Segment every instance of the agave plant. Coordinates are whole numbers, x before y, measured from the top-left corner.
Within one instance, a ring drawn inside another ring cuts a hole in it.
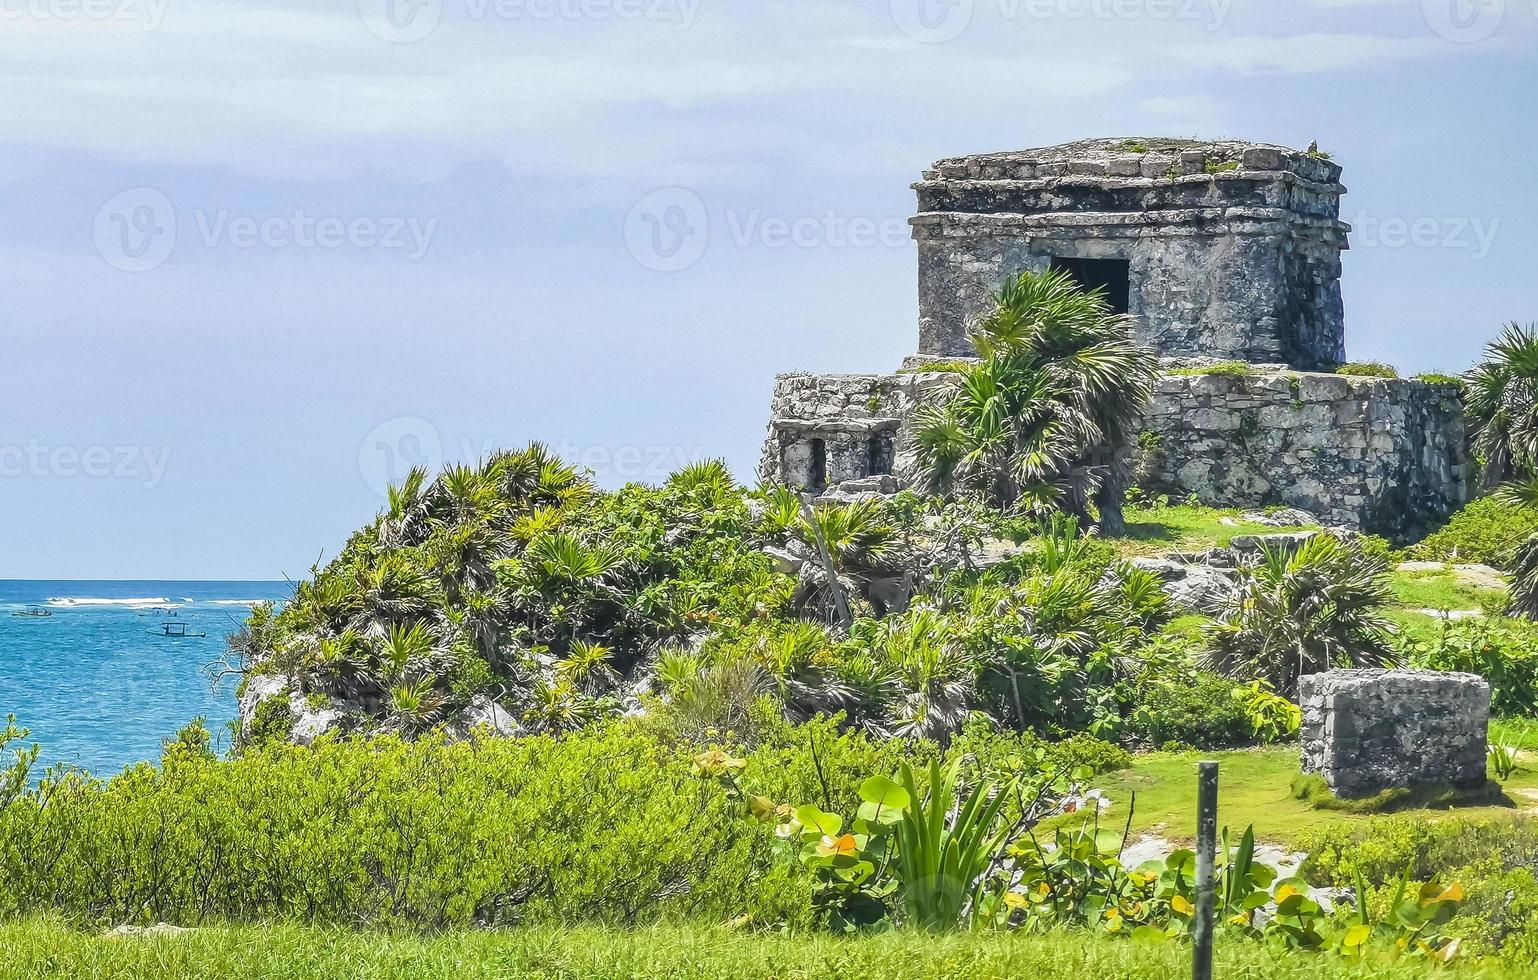
[[[1121,503],[1129,476],[1124,449],[1132,444],[1157,375],[1157,359],[1152,351],[1131,341],[1131,320],[1113,314],[1103,294],[1083,291],[1067,272],[1026,272],[1002,286],[992,311],[973,328],[970,338],[984,362],[966,371],[959,394],[946,405],[922,407],[917,417],[917,444],[920,464],[931,490],[974,493],[1001,509],[1042,510],[1059,505],[1087,521],[1092,501],[1099,509],[1102,525],[1112,533],[1121,531]]]
[[[1391,627],[1381,611],[1391,597],[1385,561],[1326,534],[1314,534],[1295,547],[1265,545],[1258,561],[1241,569],[1239,590],[1215,608],[1216,622],[1206,629],[1211,667],[1240,681],[1265,680],[1281,695],[1296,700],[1299,677],[1336,666],[1378,665],[1386,661]]]

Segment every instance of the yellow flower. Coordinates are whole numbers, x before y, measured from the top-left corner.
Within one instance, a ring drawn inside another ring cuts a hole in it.
[[[1022,894],[1012,891],[1004,892],[1003,901],[1007,908],[1014,909],[1022,909],[1029,907],[1029,900]]]
[[[815,851],[820,855],[825,857],[852,856],[858,853],[858,845],[854,835],[846,834],[835,839],[824,834]]]

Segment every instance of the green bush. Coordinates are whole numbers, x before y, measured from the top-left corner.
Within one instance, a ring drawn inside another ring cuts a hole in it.
[[[1315,885],[1351,886],[1358,867],[1370,885],[1379,886],[1396,881],[1407,870],[1412,880],[1449,879],[1460,869],[1499,855],[1503,868],[1538,868],[1538,820],[1529,815],[1464,817],[1430,820],[1422,815],[1403,815],[1349,824],[1327,823],[1305,832],[1296,843],[1310,855],[1300,870]]]
[[[1538,510],[1512,506],[1488,495],[1473,501],[1457,514],[1443,527],[1408,550],[1408,557],[1420,560],[1486,564],[1501,568],[1510,568],[1515,550],[1538,531]]]
[[[311,750],[274,744],[226,761],[208,753],[206,733],[190,732],[169,745],[161,766],[139,765],[106,782],[77,775],[49,781],[0,809],[0,916],[49,908],[82,923],[300,920],[308,922],[401,924],[419,928],[580,921],[625,925],[684,916],[719,922],[740,914],[793,924],[807,922],[806,885],[773,860],[770,839],[738,817],[739,804],[695,771],[694,749],[671,742],[644,724],[626,721],[563,739],[545,737],[446,744],[440,739],[322,742]],[[894,771],[906,750],[821,724],[773,731],[745,758],[757,784],[778,799],[805,799],[851,807],[858,783],[874,772]]]
[[[1179,678],[1151,684],[1142,703],[1142,711],[1134,716],[1134,731],[1156,748],[1169,744],[1207,749],[1225,748],[1250,743],[1253,739],[1251,719],[1242,702],[1234,696],[1236,686],[1233,681],[1213,673],[1199,672],[1190,678]]]
[[[1209,375],[1236,378],[1248,377],[1258,373],[1254,366],[1246,362],[1232,361],[1226,361],[1204,366],[1171,369],[1168,373],[1173,376],[1205,376]]]
[[[1397,642],[1397,657],[1407,667],[1475,673],[1489,681],[1492,688],[1492,711],[1497,714],[1531,717],[1538,713],[1538,624],[1523,619],[1491,618],[1442,623],[1435,632],[1400,637]]]

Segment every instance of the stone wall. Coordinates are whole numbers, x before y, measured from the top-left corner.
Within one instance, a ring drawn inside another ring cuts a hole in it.
[[[892,476],[897,486],[907,486],[916,479],[911,420],[919,404],[944,402],[959,382],[957,374],[927,373],[867,374],[785,374],[777,378],[771,405],[771,420],[760,466],[760,480],[818,491],[874,477]]]
[[[1462,408],[1456,386],[1416,381],[1274,371],[1238,377],[1222,375],[1165,375],[1155,390],[1137,478],[1145,489],[1183,498],[1191,494],[1212,505],[1247,507],[1282,505],[1308,510],[1325,521],[1401,539],[1452,513],[1467,501],[1467,450]]]
[[[1304,715],[1301,735],[1303,772],[1320,773],[1338,797],[1369,796],[1385,789],[1421,785],[1483,786],[1486,781],[1487,730],[1491,690],[1488,683],[1477,675],[1428,671],[1338,670],[1303,677],[1300,683],[1300,700]]]

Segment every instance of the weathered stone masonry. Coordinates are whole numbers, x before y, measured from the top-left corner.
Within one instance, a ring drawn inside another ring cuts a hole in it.
[[[1061,268],[1088,288],[1104,288],[1114,307],[1130,316],[1136,333],[1173,367],[1236,360],[1255,366],[1251,377],[1167,375],[1152,401],[1142,485],[1219,506],[1300,506],[1332,521],[1401,538],[1452,512],[1466,500],[1464,427],[1456,393],[1448,386],[1323,374],[1344,360],[1344,329],[1339,278],[1349,227],[1338,220],[1341,168],[1317,155],[1262,143],[1126,139],[1081,141],[1054,147],[941,160],[916,185],[920,211],[911,221],[919,250],[919,346],[906,367],[973,354],[966,330],[1004,280],[1026,269]],[[955,389],[954,374],[784,375],[777,382],[760,478],[822,491],[855,480],[869,490],[908,485],[914,476],[910,424],[917,404]]]
[[[1300,678],[1302,771],[1321,774],[1336,795],[1347,798],[1371,795],[1383,790],[1424,784],[1479,788],[1486,783],[1487,734],[1491,689],[1487,681],[1473,674],[1402,670],[1336,670]]]
[[[1430,520],[1451,515],[1465,500],[1465,437],[1462,407],[1455,385],[1403,380],[1285,372],[1236,377],[1223,375],[1166,375],[1155,389],[1138,479],[1144,488],[1181,495],[1192,494],[1207,504],[1248,507],[1283,505],[1305,509],[1327,521],[1397,538],[1417,533]]]

